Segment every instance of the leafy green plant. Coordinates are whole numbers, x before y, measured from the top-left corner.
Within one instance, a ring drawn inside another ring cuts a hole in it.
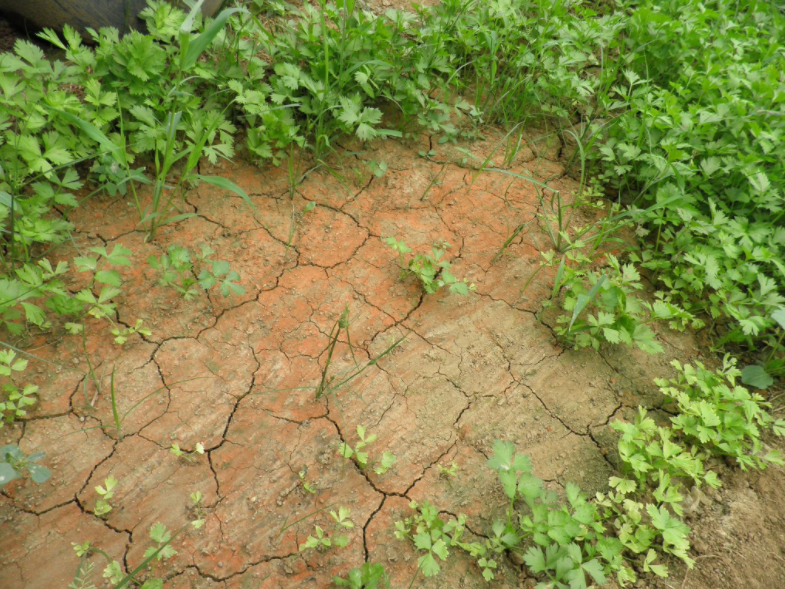
[[[349,542],[348,535],[336,533],[330,536],[319,526],[315,524],[314,529],[314,535],[309,535],[304,543],[299,546],[299,552],[312,549],[323,551],[332,547],[341,548],[346,547]],[[338,531],[354,528],[354,523],[349,519],[350,509],[340,506],[337,512],[330,510],[330,515],[334,522],[334,529]]]
[[[190,251],[186,248],[174,245],[170,246],[167,253],[158,258],[152,255],[148,258],[148,264],[161,273],[159,284],[172,287],[183,296],[186,300],[190,300],[198,294],[197,286],[206,292],[218,285],[221,294],[226,298],[232,294],[245,294],[245,289],[235,281],[240,280],[240,275],[235,271],[231,270],[229,263],[225,261],[210,260],[210,256],[216,253],[208,246],[202,243],[201,250],[194,262]]]
[[[476,288],[466,280],[460,281],[450,272],[451,264],[442,258],[446,250],[451,246],[445,242],[433,245],[429,254],[416,254],[404,264],[405,256],[412,251],[403,241],[397,241],[393,236],[382,240],[397,253],[401,272],[401,280],[407,275],[413,275],[420,281],[426,293],[433,294],[443,287],[447,286],[450,292],[463,295],[467,295]]]
[[[357,425],[356,432],[359,439],[353,447],[346,442],[344,442],[339,446],[338,453],[345,458],[353,460],[360,468],[365,468],[374,463],[369,462],[369,454],[364,450],[366,446],[375,442],[377,438],[376,434],[367,434],[365,426]],[[394,464],[396,460],[395,456],[388,451],[384,451],[380,460],[374,465],[374,472],[380,475],[385,474]]]
[[[677,302],[710,315],[723,334],[717,345],[735,343],[754,349],[773,341],[767,336],[778,326],[771,313],[782,305],[782,208],[779,199],[784,180],[778,139],[785,129],[781,110],[772,99],[781,87],[777,75],[785,59],[768,32],[779,38],[785,18],[773,2],[755,1],[740,7],[725,0],[714,0],[706,5],[698,2],[639,2],[627,23],[629,55],[623,77],[608,96],[620,112],[599,133],[607,137],[600,149],[589,154],[599,165],[605,180],[625,195],[650,201],[670,201],[665,208],[638,216],[649,236],[641,263],[656,272],[661,285]],[[677,71],[665,64],[677,63],[688,59],[691,66]],[[757,80],[753,85],[738,85],[738,79]],[[732,55],[724,50],[732,45],[738,48]]]
[[[194,459],[195,455],[203,455],[205,451],[204,446],[201,442],[197,442],[195,446],[193,451],[188,452],[181,449],[178,443],[173,443],[170,449],[170,453],[189,462]]]
[[[605,541],[602,517],[593,503],[589,502],[576,485],[567,484],[568,505],[560,505],[554,493],[545,491],[541,480],[531,474],[530,458],[516,453],[512,444],[499,441],[494,446],[494,453],[487,465],[497,471],[503,488],[510,501],[506,523],[494,523],[496,544],[489,543],[487,547],[497,552],[506,549],[521,550],[526,563],[533,572],[543,574],[556,586],[586,586],[586,574],[600,584],[605,583],[605,573],[610,570],[622,571],[623,567],[613,544]],[[519,498],[531,509],[531,515],[520,515],[516,526],[514,504]],[[524,552],[519,546],[528,537],[535,543]],[[482,554],[483,550],[474,547],[474,552]]]
[[[390,588],[389,578],[383,565],[376,563],[366,562],[358,568],[354,568],[349,571],[346,579],[338,577],[333,577],[334,584],[338,587],[347,587],[350,589],[371,589]]]
[[[94,508],[94,512],[98,517],[102,517],[109,513],[113,508],[110,502],[114,495],[113,489],[117,486],[118,480],[111,476],[110,476],[105,479],[103,486],[99,485],[94,488],[99,497]]]
[[[558,317],[557,321],[560,326],[555,329],[556,333],[577,347],[591,347],[598,349],[602,342],[635,346],[650,353],[662,353],[662,348],[648,324],[654,321],[667,321],[671,328],[682,330],[688,325],[696,328],[702,326],[702,322],[671,302],[660,293],[652,304],[633,295],[642,289],[640,275],[632,263],[622,265],[614,255],[606,255],[608,273],[584,270],[588,260],[582,257],[568,254],[562,260],[557,275],[553,293],[564,290],[563,309],[571,314]],[[564,263],[569,258],[575,259],[578,264],[575,268]],[[587,312],[583,319],[584,310],[594,308],[596,313]]]
[[[205,514],[202,503],[203,495],[199,490],[190,494],[191,502],[191,508],[196,517],[189,523],[196,529],[200,529],[205,524]]]
[[[765,359],[760,364],[748,365],[741,372],[741,379],[744,384],[760,389],[766,389],[774,383],[774,377],[785,375],[785,357],[783,357],[783,339],[785,339],[785,307],[777,307],[770,315],[780,332],[778,336],[772,333],[765,339],[769,352]]]
[[[72,546],[77,556],[80,560],[72,585],[80,589],[85,586],[83,582],[93,570],[93,566],[87,561],[92,554],[97,554],[103,557],[107,563],[103,571],[103,576],[111,585],[112,589],[121,589],[132,584],[139,585],[140,589],[160,589],[163,585],[163,580],[153,574],[158,563],[169,559],[178,552],[170,545],[178,535],[186,528],[187,524],[173,534],[162,523],[157,522],[150,528],[149,537],[156,544],[145,549],[144,560],[128,574],[123,574],[123,567],[118,560],[114,560],[104,551],[92,545],[90,541],[86,541],[80,544],[72,542]],[[138,581],[137,576],[145,570],[149,571],[145,582]]]
[[[27,412],[25,408],[33,405],[37,402],[35,397],[40,387],[30,384],[20,386],[14,382],[14,374],[23,372],[27,367],[28,363],[26,359],[16,357],[16,353],[11,350],[0,350],[0,378],[9,381],[1,385],[5,394],[5,399],[0,404],[0,415],[3,419],[0,423],[0,428],[4,422],[10,423],[19,418],[26,416]]]
[[[422,504],[412,501],[409,506],[414,512],[412,516],[395,523],[395,536],[399,539],[410,539],[418,550],[426,553],[418,559],[418,570],[426,577],[436,576],[441,570],[438,559],[442,561],[446,560],[449,554],[449,547],[457,544],[465,527],[465,516],[446,522],[440,518],[438,510],[427,501]]]
[[[342,135],[353,135],[364,142],[378,137],[400,136],[401,132],[382,126],[382,112],[376,105],[384,101],[395,105],[404,115],[404,125],[410,121],[431,124],[433,111],[450,109],[433,97],[434,89],[444,87],[440,76],[449,69],[446,64],[449,55],[437,45],[424,45],[410,35],[413,18],[406,12],[391,10],[378,17],[358,7],[354,0],[332,4],[321,0],[315,4],[305,3],[300,9],[275,3],[270,6],[283,18],[270,19],[263,25],[255,20],[250,28],[239,18],[233,26],[251,33],[273,64],[268,78],[263,84],[248,84],[242,80],[233,80],[228,84],[245,111],[249,123],[248,146],[251,151],[262,157],[280,161],[283,149],[293,143],[312,148],[317,160],[323,160],[324,154],[335,152],[335,140]],[[267,63],[257,63],[258,68],[265,68]]]
[[[658,427],[653,419],[647,416],[647,411],[640,407],[633,423],[613,421],[610,426],[622,434],[618,444],[619,457],[626,468],[638,482],[612,478],[610,483],[612,487],[629,492],[648,485],[655,486],[666,477],[689,480],[699,485],[704,482],[716,489],[721,484],[713,471],[704,472],[705,455],[694,446],[688,449],[674,438],[674,430],[668,427]],[[682,499],[676,486],[668,485],[667,501],[664,496],[659,501],[668,503],[677,514],[682,515],[679,504]]]
[[[51,477],[51,473],[48,468],[35,464],[40,460],[46,456],[43,452],[39,452],[26,456],[21,451],[16,445],[5,445],[0,450],[0,489],[14,479],[23,478],[25,471],[34,482],[40,484],[46,481]]]
[[[677,360],[671,363],[680,372],[675,380],[657,379],[657,383],[664,395],[673,401],[679,414],[671,420],[674,428],[680,431],[687,437],[716,454],[733,457],[743,470],[749,467],[763,469],[768,463],[784,465],[780,451],[771,449],[765,452],[760,430],[771,428],[779,436],[785,435],[785,420],[774,418],[765,410],[771,406],[759,394],[752,394],[745,388],[735,383],[742,373],[736,368],[736,360],[726,356],[721,369],[713,372],[700,363],[682,366]]]

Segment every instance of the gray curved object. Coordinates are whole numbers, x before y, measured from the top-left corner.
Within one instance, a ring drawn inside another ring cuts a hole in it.
[[[60,31],[66,23],[82,33],[88,28],[114,27],[124,33],[132,29],[144,30],[144,22],[136,16],[147,6],[147,0],[0,0],[0,10],[18,16],[38,28],[49,27]],[[207,16],[212,16],[221,4],[223,0],[205,0],[202,6],[202,13]],[[168,0],[173,4],[182,5],[178,0]]]

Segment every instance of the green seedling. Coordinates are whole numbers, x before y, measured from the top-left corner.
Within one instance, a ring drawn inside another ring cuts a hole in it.
[[[17,358],[17,354],[12,350],[0,350],[0,378],[9,381],[2,384],[2,389],[5,394],[5,399],[0,402],[0,415],[2,419],[0,423],[0,429],[4,423],[10,423],[27,415],[27,408],[33,406],[37,401],[36,396],[40,387],[30,384],[20,385],[15,382],[15,375],[21,374],[28,367],[28,361],[23,358]]]
[[[383,565],[376,563],[365,563],[358,568],[351,569],[345,579],[340,577],[333,577],[333,583],[339,587],[347,587],[350,589],[381,589],[390,587],[390,580]]]
[[[387,173],[388,169],[387,163],[383,161],[376,162],[375,160],[369,160],[366,164],[367,167],[376,178],[381,178]]]
[[[0,488],[17,478],[23,478],[26,472],[32,481],[38,484],[45,482],[51,477],[51,471],[47,468],[35,463],[45,457],[45,453],[39,452],[26,456],[21,451],[16,445],[5,445],[0,450]]]
[[[314,528],[314,535],[309,535],[304,543],[299,546],[299,552],[312,549],[323,551],[331,547],[342,548],[348,545],[350,539],[345,534],[335,533],[331,537],[317,524]],[[338,512],[330,511],[330,515],[333,519],[336,532],[347,529],[354,529],[354,523],[348,519],[350,512],[349,508],[339,507]]]
[[[309,482],[306,478],[307,474],[307,467],[304,466],[303,469],[298,472],[298,476],[300,480],[300,484],[305,491],[310,494],[314,494],[317,492],[316,487]]]
[[[96,502],[94,512],[98,517],[102,517],[109,513],[113,508],[110,502],[114,494],[113,490],[118,482],[114,477],[110,476],[104,480],[104,486],[96,486],[95,490],[99,497]]]
[[[403,241],[399,241],[392,237],[385,238],[384,242],[396,252],[398,256],[398,264],[400,271],[399,280],[403,280],[407,274],[406,254],[412,253],[412,249],[406,245]]]
[[[111,334],[115,336],[114,341],[117,344],[121,346],[125,344],[130,336],[134,334],[139,334],[145,337],[149,337],[153,334],[151,330],[143,327],[143,320],[138,318],[134,325],[130,327],[116,327],[111,330]]]
[[[174,288],[187,300],[193,299],[199,292],[197,286],[206,292],[217,286],[223,297],[227,297],[233,294],[245,294],[245,289],[237,283],[241,276],[235,271],[231,270],[229,263],[225,261],[211,260],[210,256],[215,253],[209,246],[202,244],[200,253],[193,262],[191,253],[188,249],[173,245],[169,248],[168,253],[160,257],[152,256],[148,257],[148,264],[161,273],[159,284]]]
[[[412,251],[404,242],[398,241],[393,237],[389,237],[382,240],[398,254],[399,266],[401,271],[400,280],[409,275],[413,275],[420,281],[426,293],[433,294],[443,287],[447,286],[450,292],[463,295],[467,295],[476,288],[474,284],[469,284],[467,280],[460,281],[450,272],[451,264],[442,258],[445,252],[451,245],[445,242],[433,245],[430,254],[416,254],[405,264],[405,255]]]
[[[366,430],[364,426],[358,425],[356,430],[359,440],[353,447],[346,443],[342,443],[339,448],[338,453],[346,459],[353,459],[362,469],[368,465],[369,457],[367,452],[362,451],[365,446],[374,442],[378,437],[374,434],[368,434],[366,437]]]
[[[381,458],[376,466],[374,466],[374,472],[378,475],[382,475],[386,473],[390,468],[392,468],[396,461],[396,457],[392,453],[388,451],[384,451]]]
[[[195,445],[194,450],[189,452],[181,449],[177,443],[173,443],[170,448],[170,452],[174,455],[185,460],[189,462],[193,460],[196,455],[203,455],[205,452],[204,445],[200,442]]]
[[[195,513],[196,518],[189,523],[196,529],[200,529],[205,524],[205,515],[202,503],[203,496],[200,490],[190,494],[191,504],[191,508]]]
[[[453,478],[457,477],[460,467],[457,463],[453,461],[449,467],[443,467],[440,463],[438,466],[437,464],[440,476],[446,478]]]
[[[342,443],[338,449],[338,453],[345,458],[352,460],[362,469],[372,466],[374,471],[377,475],[383,475],[395,464],[396,458],[390,451],[384,451],[381,458],[376,462],[369,462],[369,455],[364,449],[369,445],[376,441],[377,437],[375,434],[367,434],[365,426],[358,425],[356,430],[359,440],[353,447],[346,443]]]

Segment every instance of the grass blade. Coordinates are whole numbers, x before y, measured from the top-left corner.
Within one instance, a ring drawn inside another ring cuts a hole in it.
[[[120,418],[118,410],[116,401],[115,386],[115,368],[113,365],[110,381],[110,392],[112,412],[118,438],[118,440],[122,440],[121,431],[122,420]]]
[[[218,176],[207,176],[196,174],[195,178],[220,188],[233,192],[242,198],[246,203],[254,212],[258,213],[258,211],[244,190],[243,190],[236,184],[229,179]]]
[[[587,295],[579,295],[577,298],[576,304],[574,308],[571,320],[567,329],[568,332],[570,332],[574,323],[580,314],[584,309],[595,297],[599,291],[606,279],[606,275],[602,275],[597,282],[592,288]]]
[[[124,150],[119,146],[113,142],[97,127],[91,123],[64,111],[56,109],[50,109],[70,122],[76,125],[89,137],[98,143],[114,156],[117,161],[125,166],[126,164],[126,155]]]
[[[563,256],[560,263],[554,282],[551,298],[554,298],[557,294],[559,290],[561,285],[561,281],[564,273],[565,267],[566,256]]]
[[[187,525],[182,527],[170,538],[170,540],[164,543],[138,566],[121,580],[118,584],[113,587],[113,589],[121,589],[130,583],[135,580],[135,575],[144,570],[148,565],[151,562],[184,530]]]
[[[194,39],[190,40],[185,56],[181,60],[181,66],[182,70],[187,70],[194,66],[200,56],[222,29],[229,17],[236,13],[241,12],[248,13],[247,9],[239,8],[225,9],[211,22],[201,34]]]

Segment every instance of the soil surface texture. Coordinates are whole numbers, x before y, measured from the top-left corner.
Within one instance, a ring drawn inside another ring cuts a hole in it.
[[[261,169],[239,162],[201,171],[230,178],[250,194],[256,213],[234,194],[204,183],[188,192],[183,210],[195,216],[163,227],[154,242],[146,242],[134,207],[119,198],[95,197],[73,212],[74,244],[55,253],[66,260],[90,247],[122,245],[132,250],[133,266],[124,269],[118,319],[127,326],[142,318],[151,336],[132,335],[124,346],[115,345],[104,323],[88,323],[86,342],[62,331],[17,343],[35,357],[28,371],[40,387],[40,401],[25,420],[0,429],[0,443],[17,443],[25,453],[44,451],[53,478],[41,486],[17,480],[0,494],[0,587],[7,589],[63,589],[72,581],[79,562],[71,543],[89,541],[131,570],[143,560],[152,524],[160,521],[175,532],[196,516],[188,495],[201,491],[205,523],[199,530],[188,527],[172,542],[178,554],[156,570],[172,589],[327,588],[333,576],[369,560],[383,563],[395,588],[407,588],[417,568],[417,554],[409,543],[394,539],[394,522],[410,515],[409,501],[430,501],[447,515],[467,514],[470,533],[483,536],[507,504],[494,474],[485,464],[496,439],[509,440],[531,457],[535,474],[560,493],[570,480],[590,494],[604,490],[616,464],[611,419],[631,419],[638,404],[656,408],[662,402],[652,378],[671,375],[670,360],[711,362],[688,335],[660,330],[665,353],[655,357],[622,348],[574,351],[562,348],[540,315],[552,287],[552,276],[543,271],[521,292],[550,245],[537,217],[539,203],[534,185],[503,173],[472,170],[463,152],[423,136],[415,141],[347,145],[340,178],[322,168],[312,171],[291,191],[285,166]],[[642,578],[637,587],[682,589],[785,588],[785,475],[781,469],[746,474],[727,467],[722,491],[699,496],[690,510],[697,564],[691,572],[674,562],[670,579]],[[157,282],[159,275],[145,260],[164,254],[173,243],[198,251],[203,243],[240,273],[245,295],[200,294],[190,301]],[[396,255],[382,240],[392,235],[419,252],[445,241],[452,274],[477,286],[468,297],[441,291],[428,296],[411,276],[401,280]],[[579,183],[564,172],[560,143],[529,141],[508,169],[534,177],[569,196]],[[349,545],[341,550],[298,552],[315,525],[331,530],[330,509],[350,507]],[[415,580],[415,588],[486,587],[478,568],[464,555],[454,551],[439,577]],[[387,450],[397,457],[394,466],[382,476],[338,455],[339,444],[356,445],[358,424],[378,438],[365,448],[374,463]],[[348,383],[317,397],[332,330],[346,308],[350,322],[334,351],[328,372],[333,384],[369,365]],[[501,133],[489,133],[485,140],[461,146],[493,166],[502,166]],[[491,587],[534,587],[519,562],[504,561]],[[97,486],[111,475],[118,480],[108,515],[96,517]],[[119,435],[114,426],[109,383],[113,372],[119,414],[127,414]],[[202,443],[206,453],[185,459],[169,452],[173,442],[189,453]],[[504,242],[520,224],[528,224],[502,255],[493,260]],[[388,172],[376,178],[367,167],[368,161],[386,162]],[[103,588],[103,562],[96,559],[95,585]],[[88,376],[88,356],[102,385],[99,391]],[[404,337],[379,363],[367,365]],[[77,273],[68,288],[84,288]],[[433,147],[437,156],[421,157]]]

